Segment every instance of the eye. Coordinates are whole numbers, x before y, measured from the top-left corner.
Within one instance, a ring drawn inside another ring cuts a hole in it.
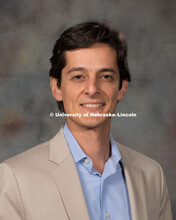
[[[111,75],[107,74],[105,75],[104,75],[101,77],[105,80],[111,81],[113,78]]]
[[[79,81],[77,82],[84,80],[84,76],[80,74],[75,74],[77,75],[73,75],[71,79],[74,81]]]
[[[102,77],[107,78],[113,78],[109,75],[105,75]]]
[[[76,75],[72,78],[75,79],[79,79],[84,78],[80,75]]]

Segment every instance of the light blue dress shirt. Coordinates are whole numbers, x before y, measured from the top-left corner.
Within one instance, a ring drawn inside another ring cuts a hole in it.
[[[66,123],[63,129],[63,132],[67,141],[69,147],[77,168],[86,202],[89,213],[91,220],[132,220],[131,215],[129,199],[128,192],[122,165],[121,161],[121,156],[117,146],[112,136],[110,136],[111,148],[111,156],[106,163],[102,174],[93,168],[93,164],[91,159],[85,154],[80,146],[70,131]]]

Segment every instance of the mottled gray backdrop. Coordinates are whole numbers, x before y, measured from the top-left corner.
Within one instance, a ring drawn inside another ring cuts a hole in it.
[[[56,104],[50,90],[49,83],[48,71],[50,67],[49,59],[51,55],[53,44],[63,30],[77,23],[93,19],[98,19],[113,22],[126,37],[128,41],[129,55],[129,64],[132,76],[132,81],[128,89],[127,94],[123,101],[117,106],[117,112],[124,112],[128,113],[133,112],[137,114],[137,118],[114,118],[112,124],[112,133],[117,140],[145,154],[158,161],[164,169],[172,203],[173,212],[176,220],[176,151],[175,146],[176,134],[176,104],[175,100],[176,92],[176,78],[175,74],[176,62],[176,1],[148,0],[77,0],[73,1],[69,0],[8,0],[0,2],[0,30],[1,34],[0,38],[1,42],[0,48],[1,52],[0,65],[0,122],[1,132],[0,137],[1,141],[0,146],[0,161],[26,150],[35,145],[51,138],[65,121],[65,118],[52,118],[49,116],[50,112],[57,112]]]

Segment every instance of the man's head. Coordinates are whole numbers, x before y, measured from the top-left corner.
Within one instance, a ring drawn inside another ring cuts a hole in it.
[[[70,28],[63,32],[59,39],[57,40],[53,50],[53,55],[50,60],[52,66],[50,70],[50,76],[57,79],[57,85],[59,89],[62,82],[62,70],[67,64],[66,56],[65,55],[66,51],[72,51],[77,50],[83,48],[88,48],[97,43],[102,43],[108,45],[116,51],[117,56],[117,60],[116,60],[119,71],[120,77],[119,90],[122,85],[122,81],[125,80],[130,81],[130,75],[128,67],[127,58],[127,44],[125,40],[123,35],[113,26],[105,23],[93,22],[86,22],[74,26]],[[58,101],[59,110],[64,111],[63,101]]]

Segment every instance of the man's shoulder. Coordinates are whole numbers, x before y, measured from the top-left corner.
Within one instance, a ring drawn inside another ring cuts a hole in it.
[[[47,163],[48,159],[49,143],[49,141],[46,141],[29,149],[25,151],[2,162],[2,166],[4,164],[10,167],[13,167],[13,169],[17,169],[21,168],[22,169],[27,167],[38,166],[39,164],[43,165],[41,164]]]
[[[20,171],[20,172],[24,170],[27,171],[33,171],[31,170],[40,171],[50,171],[57,167],[59,163],[67,157],[69,153],[69,151],[66,146],[67,145],[61,128],[51,139],[33,147],[28,150],[21,153],[4,161],[1,163],[1,167],[6,166],[4,167],[9,167],[15,171]]]
[[[117,145],[121,154],[123,163],[127,165],[130,169],[130,167],[140,171],[142,172],[149,173],[153,172],[154,173],[159,172],[161,171],[161,167],[159,163],[153,159],[131,148],[119,143],[117,143]]]

